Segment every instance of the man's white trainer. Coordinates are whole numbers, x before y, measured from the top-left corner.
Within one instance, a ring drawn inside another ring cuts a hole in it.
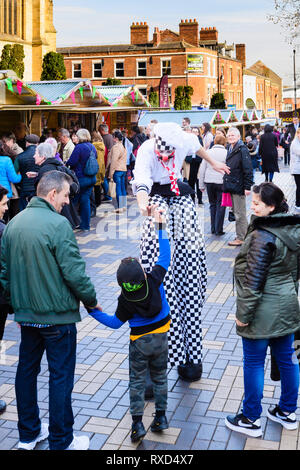
[[[38,443],[46,439],[48,439],[47,438],[49,434],[48,428],[48,424],[46,423],[41,423],[41,429],[40,433],[35,440],[32,441],[28,443],[23,442],[19,441],[18,445],[18,449],[21,450],[33,450],[37,444]]]
[[[88,436],[75,436],[74,434],[73,439],[73,440],[69,446],[66,450],[88,450],[90,441]]]

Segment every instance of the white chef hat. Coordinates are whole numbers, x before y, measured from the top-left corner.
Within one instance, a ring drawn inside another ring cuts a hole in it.
[[[165,123],[159,123],[154,126],[153,130],[154,138],[158,141],[163,141],[166,146],[172,147],[176,149],[181,148],[183,145],[184,137],[184,133],[181,127],[177,123],[171,122],[167,122]]]

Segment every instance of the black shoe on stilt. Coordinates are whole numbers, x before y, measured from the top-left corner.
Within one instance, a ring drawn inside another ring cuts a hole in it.
[[[190,382],[196,381],[201,379],[202,373],[202,364],[201,362],[196,364],[189,362],[187,362],[184,364],[179,365],[177,369],[178,371],[179,377],[183,380]]]

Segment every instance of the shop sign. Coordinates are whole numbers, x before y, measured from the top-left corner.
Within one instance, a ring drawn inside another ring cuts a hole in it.
[[[203,55],[197,54],[191,54],[187,55],[187,71],[190,72],[198,72],[203,73],[204,69],[204,59]]]

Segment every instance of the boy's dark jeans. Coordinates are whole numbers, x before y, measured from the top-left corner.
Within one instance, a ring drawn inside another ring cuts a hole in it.
[[[143,415],[144,411],[144,399],[146,384],[146,377],[148,368],[153,385],[153,389],[155,400],[155,406],[157,411],[165,411],[167,408],[167,396],[168,392],[167,375],[168,351],[168,333],[159,333],[157,334],[148,334],[141,337],[134,341],[130,341],[129,350],[130,406],[130,412],[132,416]]]
[[[50,450],[65,450],[73,440],[73,425],[74,421],[71,403],[71,397],[74,381],[74,376],[76,357],[76,324],[58,325],[44,328],[21,326],[21,335],[20,354],[15,383],[18,414],[18,427],[21,442],[32,442],[40,433],[41,425],[37,400],[37,377],[40,371],[40,364],[44,351],[46,351],[49,371],[49,444]]]

